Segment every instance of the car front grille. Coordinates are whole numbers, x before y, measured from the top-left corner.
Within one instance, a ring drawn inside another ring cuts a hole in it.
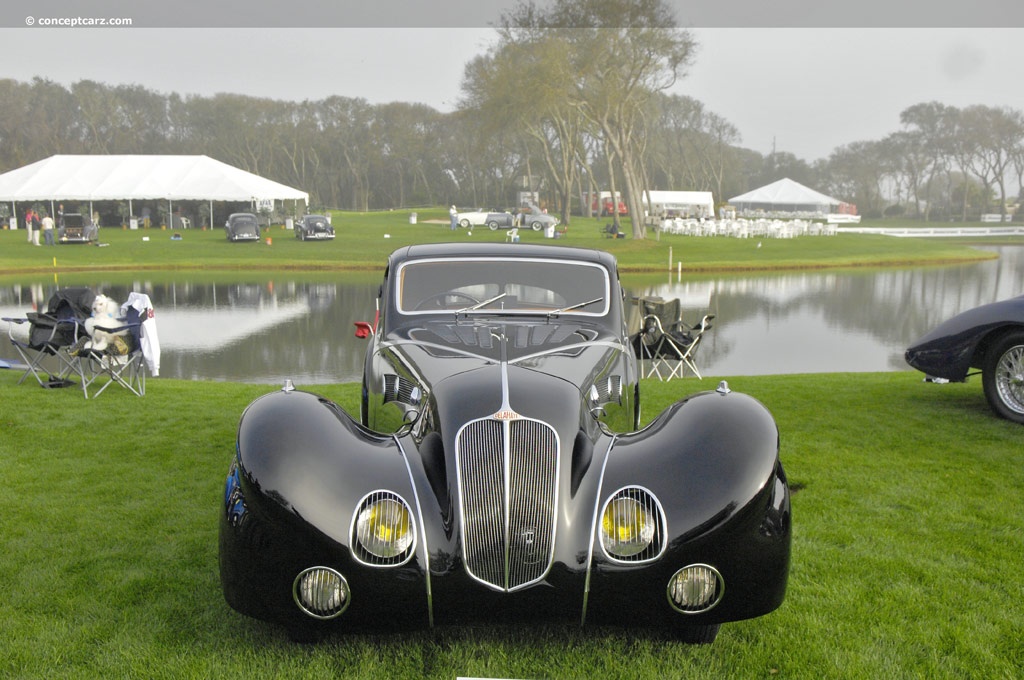
[[[496,589],[512,592],[542,579],[551,564],[553,550],[558,471],[558,438],[553,429],[545,423],[525,418],[502,419],[488,418],[467,423],[458,434],[456,442],[464,555],[470,576]]]

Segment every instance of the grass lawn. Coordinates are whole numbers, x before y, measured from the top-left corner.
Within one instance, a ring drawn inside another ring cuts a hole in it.
[[[217,574],[217,516],[238,418],[247,401],[269,389],[263,386],[153,379],[143,399],[115,389],[87,402],[76,389],[50,390],[15,384],[19,373],[0,370],[0,459],[4,464],[0,496],[0,676],[12,678],[380,678],[481,676],[531,678],[820,678],[1015,678],[1024,673],[1024,580],[1020,575],[1024,545],[1023,428],[990,415],[978,383],[927,385],[916,372],[733,378],[730,386],[758,397],[773,411],[780,425],[782,457],[793,486],[794,550],[789,592],[781,610],[760,619],[725,625],[713,646],[689,647],[641,630],[500,626],[330,638],[319,646],[295,646],[278,628],[237,615],[222,601]],[[684,394],[714,387],[718,378],[643,384],[647,419]],[[358,384],[316,386],[317,391],[354,410],[358,399]]]
[[[505,241],[505,231],[482,228],[449,230],[446,212],[419,212],[417,224],[410,224],[409,211],[333,214],[338,237],[332,242],[300,242],[280,226],[265,231],[263,240],[255,243],[228,243],[223,229],[172,231],[154,229],[134,231],[108,227],[101,230],[101,247],[77,244],[35,248],[26,243],[24,230],[0,230],[0,273],[29,273],[44,274],[89,271],[176,269],[235,270],[301,270],[381,269],[389,252],[403,245],[453,241]],[[793,239],[750,239],[699,237],[650,233],[648,239],[606,239],[601,232],[604,221],[575,217],[564,239],[545,239],[542,232],[520,230],[521,242],[554,244],[603,249],[616,255],[622,272],[677,271],[680,262],[684,271],[737,271],[832,267],[877,266],[960,262],[988,257],[958,239],[911,239],[872,235],[807,236]],[[172,232],[182,236],[182,240],[171,240]],[[1024,243],[1023,237],[1008,242]],[[989,238],[988,243],[1007,243]]]
[[[76,389],[54,390],[15,384],[20,372],[0,369],[0,462],[0,678],[453,678],[459,676],[538,678],[891,678],[1014,678],[1024,676],[1024,513],[1020,512],[1024,491],[1024,428],[991,416],[978,383],[933,385],[912,372],[746,377],[730,379],[731,388],[752,393],[772,410],[780,424],[782,457],[794,489],[794,552],[789,591],[782,609],[763,618],[725,625],[713,646],[692,647],[637,629],[485,626],[399,634],[336,637],[314,646],[296,646],[280,629],[235,614],[222,599],[217,572],[217,518],[239,415],[249,401],[270,388],[257,385],[151,379],[144,399],[113,389],[87,402]],[[298,270],[311,277],[375,276],[392,249],[414,243],[472,240],[504,241],[504,232],[449,230],[445,210],[419,211],[417,224],[410,224],[409,211],[367,214],[335,213],[336,241],[304,244],[276,226],[257,244],[230,244],[221,230],[180,232],[183,240],[171,241],[171,231],[104,229],[98,246],[31,247],[22,231],[0,230],[0,283],[52,277],[68,282],[80,272],[202,271],[204,277],[238,279],[247,271]],[[681,261],[686,272],[944,263],[986,257],[958,239],[913,239],[852,235],[762,241],[661,235],[641,241],[603,239],[603,220],[576,219],[558,242],[521,230],[522,241],[599,248],[615,253],[624,272],[663,271]],[[648,420],[683,395],[716,386],[716,377],[702,381],[644,382],[643,407]],[[315,390],[356,412],[359,385],[317,385]]]

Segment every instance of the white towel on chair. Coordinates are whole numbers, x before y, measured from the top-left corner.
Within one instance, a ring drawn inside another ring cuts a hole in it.
[[[124,316],[129,308],[135,309],[142,320],[141,348],[151,375],[155,377],[159,376],[160,360],[161,353],[154,312],[149,296],[142,293],[131,292],[127,300],[121,307],[121,315]]]

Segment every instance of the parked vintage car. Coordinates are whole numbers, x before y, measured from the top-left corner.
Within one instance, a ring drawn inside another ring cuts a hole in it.
[[[220,511],[220,577],[226,601],[240,613],[282,624],[299,639],[332,630],[359,632],[383,628],[544,621],[668,629],[689,642],[712,642],[722,623],[764,615],[782,604],[788,577],[791,537],[790,494],[779,456],[779,433],[770,412],[754,398],[730,390],[726,384],[675,402],[641,429],[637,360],[625,331],[624,304],[614,257],[602,251],[523,244],[419,244],[397,250],[388,259],[374,321],[357,323],[357,335],[369,338],[358,419],[323,397],[286,386],[249,404],[241,419]]]
[[[322,215],[304,215],[294,226],[295,237],[299,240],[331,240],[335,238],[335,232],[333,227],[327,217]]]
[[[260,229],[257,216],[251,213],[232,213],[229,217],[225,224],[227,239],[233,242],[258,241],[260,237]]]
[[[910,365],[932,378],[961,382],[969,378],[971,368],[980,369],[984,394],[992,410],[1001,417],[1024,424],[1024,295],[1014,298],[980,306],[961,313],[942,323],[911,346],[906,352],[905,359]]]
[[[458,224],[464,228],[475,226],[487,226],[490,230],[509,229],[517,226],[530,228],[536,231],[549,227],[557,226],[559,221],[556,217],[539,211],[529,211],[522,213],[514,214],[507,211],[472,211],[458,213]]]
[[[57,242],[62,244],[77,243],[92,243],[98,241],[99,228],[89,218],[78,213],[68,213],[63,215],[61,222],[57,229]]]

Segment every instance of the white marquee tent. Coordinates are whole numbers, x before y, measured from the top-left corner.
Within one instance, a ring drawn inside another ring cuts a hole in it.
[[[120,201],[147,200],[165,200],[169,202],[185,200],[202,200],[211,202],[216,201],[249,202],[255,205],[276,200],[302,201],[308,205],[309,194],[234,167],[203,155],[56,155],[0,175],[0,201],[13,203],[32,201],[88,201],[113,200]]]
[[[715,212],[712,191],[680,191],[648,190],[643,195],[646,204],[649,198],[649,210],[651,215],[660,215],[666,213],[680,213],[686,216],[692,215],[698,217],[714,218]]]
[[[829,214],[843,202],[804,186],[787,177],[757,189],[729,199],[729,204],[741,210],[752,210],[761,209],[771,211],[811,212]]]

